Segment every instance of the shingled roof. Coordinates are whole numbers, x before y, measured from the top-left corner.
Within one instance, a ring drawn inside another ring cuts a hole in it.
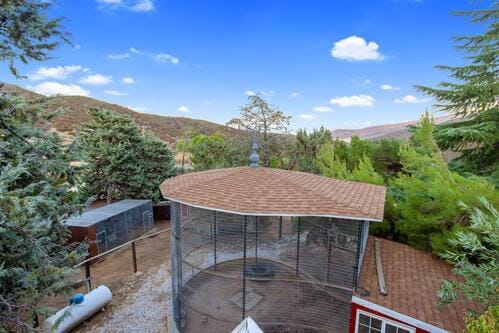
[[[418,250],[406,245],[380,238],[381,244],[381,259],[387,291],[387,295],[382,295],[379,291],[374,248],[375,238],[371,236],[368,240],[361,269],[359,286],[369,291],[369,296],[356,294],[356,296],[379,305],[451,332],[460,332],[464,327],[465,306],[472,307],[472,305],[457,302],[446,306],[439,306],[437,296],[441,281],[445,279],[457,281],[458,277],[452,272],[452,266],[435,258],[429,253]]]
[[[385,187],[350,181],[339,180],[301,172],[259,167],[241,167],[237,168],[218,169],[191,173],[168,179],[161,184],[161,192],[165,198],[197,207],[248,215],[280,215],[303,216],[323,216],[376,221],[382,221],[385,198]]]

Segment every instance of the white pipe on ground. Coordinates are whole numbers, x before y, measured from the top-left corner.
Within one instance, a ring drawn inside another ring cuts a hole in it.
[[[44,322],[43,329],[45,332],[58,333],[67,333],[97,312],[110,302],[112,298],[112,292],[105,286],[99,286],[99,287],[86,294],[85,294],[83,302],[79,304],[74,304],[67,306],[48,318]],[[59,321],[58,325],[54,325]]]

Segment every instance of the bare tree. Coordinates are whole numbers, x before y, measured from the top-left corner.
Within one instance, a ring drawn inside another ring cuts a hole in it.
[[[291,117],[284,114],[279,108],[268,103],[259,95],[253,95],[248,97],[249,103],[241,107],[240,111],[241,117],[230,120],[226,125],[233,127],[250,131],[256,130],[259,135],[262,161],[263,166],[268,166],[270,162],[270,150],[271,144],[276,136],[281,133],[287,133],[289,124]]]

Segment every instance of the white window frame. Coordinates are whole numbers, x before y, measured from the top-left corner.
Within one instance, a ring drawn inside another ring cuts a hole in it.
[[[389,324],[398,328],[402,329],[407,330],[411,333],[415,333],[416,329],[415,328],[381,316],[359,309],[357,309],[356,314],[355,329],[355,333],[358,333],[359,324],[360,324],[359,320],[360,314],[377,319],[382,321],[381,333],[385,333],[386,328],[386,324]]]

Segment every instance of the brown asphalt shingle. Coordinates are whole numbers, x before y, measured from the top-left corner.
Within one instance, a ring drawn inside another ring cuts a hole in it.
[[[362,265],[359,286],[369,291],[370,296],[362,296],[356,293],[356,296],[403,314],[452,332],[460,332],[464,327],[465,304],[457,303],[446,306],[439,306],[437,295],[442,279],[459,280],[453,272],[451,266],[435,258],[429,253],[418,250],[406,245],[387,240],[381,238],[381,258],[388,295],[384,296],[379,293],[374,248],[375,238],[371,236],[368,241]]]
[[[240,167],[234,168],[220,169],[191,173],[168,179],[162,183],[161,188],[163,196],[169,199],[201,207],[251,215],[273,215],[332,216],[370,220],[382,220],[383,216],[385,197],[385,187],[344,180],[339,180],[301,172],[259,167]]]

